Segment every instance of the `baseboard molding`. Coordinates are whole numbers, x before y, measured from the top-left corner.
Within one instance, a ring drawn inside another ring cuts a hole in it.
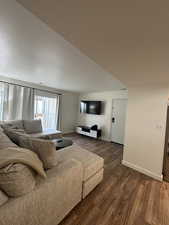
[[[62,131],[63,136],[65,134],[71,134],[76,132],[74,130],[70,130],[68,131]]]
[[[163,181],[163,175],[160,176],[156,174],[151,172],[151,171],[148,170],[143,168],[131,163],[124,160],[122,160],[122,163],[123,165],[135,170],[146,175],[155,179],[159,181]]]
[[[107,138],[102,137],[104,138],[102,138],[101,136],[101,140],[108,142],[111,142],[111,140]]]

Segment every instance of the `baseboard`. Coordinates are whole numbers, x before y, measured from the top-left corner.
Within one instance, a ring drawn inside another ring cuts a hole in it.
[[[101,140],[108,142],[111,142],[111,140],[107,138],[101,137]]]
[[[68,131],[62,131],[63,136],[65,134],[71,134],[76,132],[74,130],[70,130]]]
[[[160,176],[156,174],[151,172],[151,171],[148,170],[133,164],[124,160],[122,160],[122,163],[123,165],[133,169],[148,176],[153,178],[159,181],[163,181],[163,175]]]

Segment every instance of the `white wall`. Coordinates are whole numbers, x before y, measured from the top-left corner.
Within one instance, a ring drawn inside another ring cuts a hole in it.
[[[68,133],[76,131],[75,130],[77,119],[78,111],[78,107],[79,95],[71,93],[65,93],[62,97],[62,114],[61,125],[61,129],[64,133]]]
[[[127,91],[125,90],[121,90],[123,91],[115,91],[101,92],[97,92],[85,94],[81,94],[79,97],[78,117],[78,125],[82,125],[91,126],[95,124],[97,124],[102,130],[102,139],[109,141],[111,140],[111,128],[112,108],[112,103],[113,99],[126,98],[128,98]],[[103,113],[102,115],[98,115],[84,114],[80,113],[80,101],[82,100],[97,100],[102,101],[104,102]]]
[[[162,87],[158,86],[153,86],[141,87],[129,88],[129,94],[127,115],[126,130],[125,146],[124,150],[123,163],[126,165],[146,174],[160,180],[162,179],[163,154],[164,150],[165,130],[166,124],[167,102],[169,95],[169,87]]]
[[[117,90],[124,87],[113,75],[107,72],[101,67],[68,42],[60,35],[53,30],[46,24],[27,10],[14,0],[0,0],[0,73],[1,75],[39,84],[41,82],[45,85],[55,88],[68,91],[74,92],[106,90]]]

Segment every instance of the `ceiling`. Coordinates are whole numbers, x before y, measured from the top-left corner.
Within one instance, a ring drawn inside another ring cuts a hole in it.
[[[65,0],[28,0],[18,0],[21,4],[32,12],[53,29],[60,34],[66,39],[101,66],[123,82],[129,86],[130,85],[154,83],[169,83],[169,1],[165,0],[99,0],[73,0],[69,1]]]
[[[88,92],[97,91],[118,90],[125,87],[122,83],[88,57],[83,54],[68,42],[60,35],[54,31],[48,26],[18,3],[16,1],[6,0],[0,0],[0,75],[21,80],[35,83],[51,87],[62,90],[74,92]]]

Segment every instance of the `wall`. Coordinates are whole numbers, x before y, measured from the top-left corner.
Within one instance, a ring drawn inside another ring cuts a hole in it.
[[[123,160],[123,164],[124,164],[141,172],[160,180],[162,179],[163,154],[164,152],[165,129],[166,125],[167,102],[169,94],[169,88],[158,85],[158,86],[137,87],[133,88],[129,88],[129,95],[127,115],[125,143],[124,153]]]
[[[79,95],[71,93],[65,93],[62,97],[62,111],[61,128],[64,133],[70,133],[75,131],[76,124],[77,120],[78,110],[78,105]]]
[[[104,90],[117,90],[124,87],[113,75],[107,72],[92,60],[64,39],[60,34],[55,32],[46,24],[27,10],[14,0],[0,0],[0,74],[9,77],[39,84],[40,82],[48,86],[67,91],[75,92],[80,92]]]
[[[78,106],[79,94],[70,92],[67,92],[44,86],[35,84],[34,83],[26,82],[19,80],[9,78],[2,76],[0,76],[0,81],[4,81],[27,86],[34,88],[43,89],[41,90],[46,90],[58,93],[58,92],[62,94],[61,109],[62,116],[61,117],[61,129],[63,133],[73,132],[75,129],[77,117],[77,110]]]
[[[78,125],[83,125],[90,126],[96,124],[102,129],[102,139],[109,141],[111,140],[111,129],[112,101],[113,99],[126,98],[128,97],[126,89],[121,91],[115,91],[101,92],[97,92],[85,94],[81,94],[79,97],[78,119]],[[104,101],[103,114],[101,115],[81,114],[80,111],[80,101],[82,100],[95,100]]]

